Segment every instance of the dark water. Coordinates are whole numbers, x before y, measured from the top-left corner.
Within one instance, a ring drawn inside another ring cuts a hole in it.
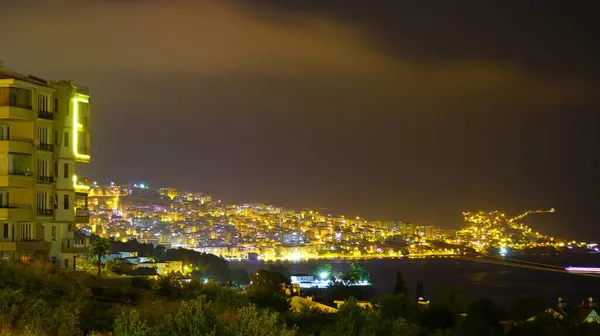
[[[414,294],[417,280],[424,281],[425,293],[432,293],[440,287],[449,286],[461,288],[472,298],[491,298],[503,305],[509,304],[516,298],[521,297],[536,296],[554,303],[558,297],[568,298],[572,302],[578,302],[589,297],[600,299],[600,277],[590,277],[579,275],[529,269],[470,261],[453,258],[432,258],[430,259],[379,259],[358,261],[370,272],[372,285],[378,293],[387,294],[392,292],[396,277],[396,271],[401,271],[410,293]],[[232,268],[242,268],[251,273],[267,267],[272,264],[281,265],[289,268],[292,274],[309,272],[312,266],[318,263],[331,263],[335,271],[346,272],[351,261],[333,261],[273,262],[234,262],[230,264]],[[600,256],[593,255],[567,257],[563,256],[531,257],[523,260],[560,266],[593,266],[600,267]]]

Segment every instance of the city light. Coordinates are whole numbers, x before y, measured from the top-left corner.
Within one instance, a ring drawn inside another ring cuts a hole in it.
[[[572,248],[576,244],[545,235],[524,224],[523,219],[530,214],[552,213],[556,210],[532,210],[513,217],[498,211],[463,212],[465,226],[458,230],[450,230],[399,221],[374,221],[362,217],[335,215],[310,209],[299,211],[263,204],[231,204],[215,201],[208,195],[169,188],[151,189],[146,183],[122,185],[112,182],[108,184],[93,184],[89,185],[88,204],[91,216],[88,230],[101,236],[119,238],[125,240],[134,238],[141,242],[193,249],[199,252],[213,254],[234,262],[249,260],[264,262],[280,261],[299,262],[312,259],[347,259],[452,257],[471,252],[504,256],[534,247],[555,248]],[[320,272],[316,278],[325,281],[332,275]],[[73,176],[74,184],[81,185],[77,178]]]

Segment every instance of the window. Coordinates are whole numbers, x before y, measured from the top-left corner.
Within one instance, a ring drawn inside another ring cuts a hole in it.
[[[68,163],[64,163],[64,178],[69,178],[69,165]]]
[[[27,109],[31,109],[32,98],[31,90],[21,88],[13,87],[0,87],[0,106],[8,106],[19,107]]]
[[[0,125],[0,140],[9,140],[10,138],[10,126],[6,125]]]
[[[10,153],[8,155],[8,174],[31,176],[32,159],[31,155],[16,154]]]
[[[77,147],[78,152],[84,154],[88,154],[88,148],[87,133],[85,132],[78,132],[78,149]]]
[[[0,191],[0,208],[5,208],[9,207],[9,195],[8,191]]]
[[[69,146],[69,132],[65,132],[64,135],[64,147],[68,148]]]
[[[57,228],[56,226],[52,226],[51,231],[51,233],[52,241],[56,241],[57,233]]]
[[[58,165],[58,161],[54,161],[54,171],[53,169],[55,180],[58,176],[58,170],[59,172],[58,168],[59,167]]]
[[[37,171],[38,177],[48,177],[50,176],[48,168],[48,160],[38,158],[37,161]]]
[[[38,126],[38,139],[41,145],[42,144],[49,144],[49,135],[50,131],[48,127],[46,127]]]
[[[31,240],[33,237],[32,228],[32,224],[30,223],[22,223],[21,226],[21,240]]]
[[[8,239],[9,237],[9,225],[8,223],[4,223],[3,226],[3,236],[1,236],[5,239]]]
[[[64,196],[64,209],[67,210],[69,209],[69,196],[70,195],[66,194]]]
[[[42,191],[38,191],[36,196],[37,202],[37,209],[40,210],[46,210],[48,209],[47,202],[48,204],[47,197],[47,192]]]
[[[54,100],[54,110],[53,108],[54,113],[58,113],[59,111],[59,99],[55,97]]]
[[[43,112],[48,112],[48,95],[38,94],[38,111]]]
[[[54,202],[54,209],[58,209],[58,194],[54,194],[54,198],[53,196]]]

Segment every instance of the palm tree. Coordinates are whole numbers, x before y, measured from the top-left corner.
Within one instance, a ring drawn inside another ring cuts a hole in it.
[[[101,275],[101,271],[102,259],[105,255],[110,253],[110,241],[106,238],[95,238],[91,243],[90,251],[92,255],[97,256],[98,273],[98,277],[102,276]]]

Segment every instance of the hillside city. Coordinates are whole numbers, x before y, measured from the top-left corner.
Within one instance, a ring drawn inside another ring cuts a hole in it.
[[[79,184],[81,188],[89,188],[88,199],[88,208],[81,211],[89,215],[89,222],[77,225],[83,233],[124,241],[135,239],[139,242],[168,247],[181,247],[212,254],[228,259],[295,260],[323,258],[349,258],[353,259],[370,258],[446,256],[472,251],[505,254],[509,252],[516,253],[535,248],[551,247],[557,249],[579,247],[593,250],[596,245],[583,242],[567,242],[535,231],[521,222],[524,217],[532,213],[552,213],[555,209],[530,211],[511,219],[499,211],[463,213],[467,226],[457,231],[399,221],[368,220],[364,218],[335,215],[322,210],[306,209],[299,211],[263,204],[226,204],[205,194],[180,191],[174,188],[151,188],[145,184],[116,184],[112,182],[105,185],[83,180]]]

